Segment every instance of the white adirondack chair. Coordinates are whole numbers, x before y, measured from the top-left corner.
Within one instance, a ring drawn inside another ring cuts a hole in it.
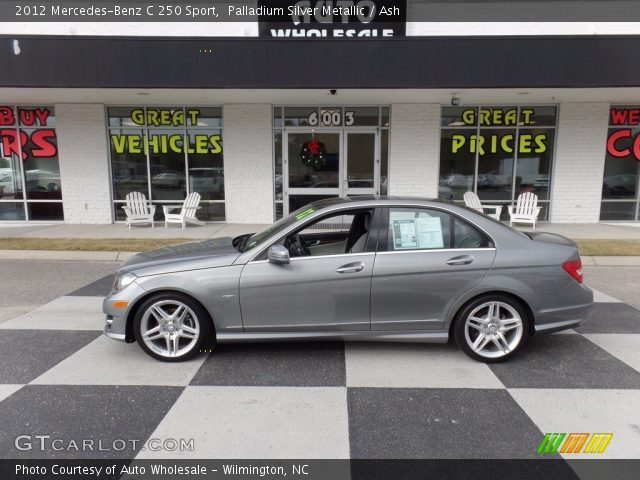
[[[126,195],[126,206],[122,207],[127,215],[126,224],[130,230],[132,224],[142,224],[151,223],[152,228],[154,228],[154,216],[156,207],[148,203],[144,194],[140,192],[134,191]]]
[[[537,220],[537,218],[541,208],[537,206],[538,196],[531,192],[524,192],[518,196],[517,202],[516,206],[508,206],[508,210],[510,217],[510,226],[514,223],[523,223],[532,224],[534,230]]]
[[[491,210],[491,212],[485,213],[489,216],[499,221],[502,210],[502,206],[498,205],[482,205],[479,198],[476,193],[469,191],[464,194],[463,198],[466,206],[482,213],[486,210]]]
[[[198,225],[203,225],[204,223],[196,218],[196,211],[201,208],[199,205],[201,197],[199,193],[193,192],[187,196],[187,197],[182,205],[169,205],[163,206],[163,210],[165,218],[165,228],[167,228],[169,223],[176,223],[181,224],[183,229],[185,228],[187,222]],[[169,211],[180,208],[180,213],[171,213]]]

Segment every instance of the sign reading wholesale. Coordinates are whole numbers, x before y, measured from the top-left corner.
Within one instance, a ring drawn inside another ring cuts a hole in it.
[[[216,154],[222,152],[221,134],[189,133],[189,141],[186,145],[184,135],[180,130],[173,133],[160,132],[156,133],[150,131],[148,137],[142,133],[111,133],[111,139],[114,151],[119,154],[126,153],[143,154],[179,153]],[[136,126],[161,127],[179,127],[189,125],[197,125],[200,114],[199,109],[151,109],[146,110],[139,108],[131,111],[131,123]]]
[[[345,38],[406,36],[407,0],[299,0],[258,0],[259,35],[265,37],[288,38]]]

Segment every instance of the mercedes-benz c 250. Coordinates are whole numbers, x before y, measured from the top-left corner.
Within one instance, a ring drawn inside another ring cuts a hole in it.
[[[164,362],[189,359],[214,342],[297,341],[308,340],[447,342],[452,338],[467,355],[482,362],[503,361],[516,353],[531,336],[577,327],[588,315],[593,301],[593,292],[583,284],[582,265],[575,242],[561,236],[542,232],[522,233],[478,212],[450,202],[415,198],[359,197],[324,200],[304,206],[259,233],[187,243],[136,254],[118,269],[111,294],[102,303],[106,318],[105,334],[112,338],[138,344],[149,355]]]

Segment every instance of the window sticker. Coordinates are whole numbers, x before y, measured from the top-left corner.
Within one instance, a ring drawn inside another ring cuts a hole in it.
[[[315,209],[313,208],[309,208],[295,215],[296,220],[300,220],[310,215],[315,212]]]
[[[428,217],[408,218],[405,212],[392,213],[391,224],[393,234],[394,250],[415,249],[429,249],[444,248],[441,219],[438,217]]]

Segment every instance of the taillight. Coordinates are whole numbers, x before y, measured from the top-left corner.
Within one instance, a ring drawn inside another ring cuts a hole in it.
[[[580,258],[567,261],[562,264],[562,268],[572,277],[579,283],[583,283],[583,273],[582,266]]]

